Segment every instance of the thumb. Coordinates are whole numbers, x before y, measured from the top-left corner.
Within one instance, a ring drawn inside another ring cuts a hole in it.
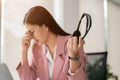
[[[79,40],[79,45],[78,46],[79,48],[84,47],[82,46],[86,43],[85,42],[81,37]]]

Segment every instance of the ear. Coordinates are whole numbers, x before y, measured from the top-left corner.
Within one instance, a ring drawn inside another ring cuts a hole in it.
[[[48,26],[47,26],[44,24],[42,24],[42,26],[47,32],[49,30]]]

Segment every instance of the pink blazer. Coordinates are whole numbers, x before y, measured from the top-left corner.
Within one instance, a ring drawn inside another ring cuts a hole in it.
[[[69,67],[69,63],[68,54],[65,55],[64,52],[64,45],[70,36],[58,36],[57,39],[57,44],[56,57],[54,61],[54,64],[52,76],[52,80],[86,80],[86,74],[85,67],[86,59],[86,55],[83,50],[82,48],[79,53],[80,54],[80,58],[81,66],[78,70],[74,75],[70,75],[68,72]],[[33,52],[31,61],[27,61],[26,64],[23,65],[19,64],[16,69],[17,69],[18,74],[20,78],[20,80],[36,80],[36,78],[40,78],[40,80],[49,80],[48,64],[47,59],[45,53],[45,45],[40,46],[35,43],[34,42],[33,48]],[[66,49],[66,46],[65,47]]]

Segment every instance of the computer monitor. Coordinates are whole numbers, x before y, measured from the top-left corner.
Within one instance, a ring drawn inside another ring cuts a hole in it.
[[[0,80],[13,80],[13,79],[8,68],[6,64],[2,63],[0,63]]]

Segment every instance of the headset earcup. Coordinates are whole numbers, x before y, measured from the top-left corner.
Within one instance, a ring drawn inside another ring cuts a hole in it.
[[[73,34],[72,36],[76,36],[77,38],[77,42],[79,45],[79,38],[81,35],[80,31],[76,30]]]

